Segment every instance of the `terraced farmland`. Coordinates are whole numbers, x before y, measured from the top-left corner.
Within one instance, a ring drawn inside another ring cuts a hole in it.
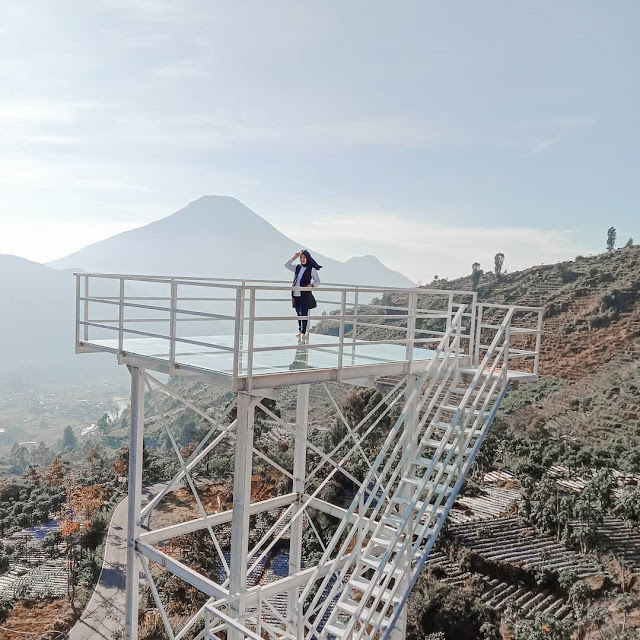
[[[631,570],[636,572],[640,572],[640,532],[629,527],[621,520],[613,517],[605,517],[603,523],[598,525],[597,530],[597,546],[600,551],[611,555],[619,559],[624,559]],[[579,527],[580,523],[576,521],[572,523],[574,527]]]
[[[573,551],[566,548],[551,538],[519,522],[517,518],[507,517],[484,522],[480,527],[476,521],[452,526],[450,530],[457,542],[489,560],[507,562],[526,569],[546,569],[559,572],[572,571],[582,578],[602,573],[600,567],[590,560]]]

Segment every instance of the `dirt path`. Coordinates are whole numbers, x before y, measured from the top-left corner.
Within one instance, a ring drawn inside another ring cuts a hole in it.
[[[95,639],[112,640],[113,632],[124,628],[125,618],[125,582],[126,560],[126,527],[128,498],[124,498],[115,510],[110,523],[101,573],[92,597],[79,620],[70,632],[69,640],[86,640]],[[154,485],[143,490],[143,504],[149,501],[164,485]]]

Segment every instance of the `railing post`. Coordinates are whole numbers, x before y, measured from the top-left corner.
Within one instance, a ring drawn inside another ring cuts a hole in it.
[[[482,337],[483,308],[483,304],[477,304],[477,318],[476,327],[475,344],[475,348],[474,365],[477,366],[480,364],[480,349]]]
[[[357,339],[357,327],[358,309],[359,293],[357,285],[354,295],[354,309],[352,327],[352,340],[354,351],[353,355],[355,355],[355,343]]]
[[[406,359],[408,363],[407,372],[411,373],[411,364],[413,359],[416,323],[416,313],[417,295],[415,291],[409,292],[407,327],[407,336]]]
[[[447,317],[446,322],[445,333],[449,328],[453,319],[453,295],[451,292],[448,296]]]
[[[242,337],[243,325],[244,288],[239,286],[236,290],[235,313],[234,340],[233,374],[233,381],[234,389],[237,383],[237,379],[240,374],[241,368],[241,359],[243,343]]]
[[[537,336],[536,334],[535,352],[536,352],[534,359],[534,374],[537,378],[538,375],[541,346],[541,341],[543,321],[543,310],[538,310]]]
[[[124,346],[124,311],[125,289],[125,280],[121,276],[119,283],[119,316],[118,323],[119,321],[118,330],[118,357],[123,356]]]
[[[247,351],[247,390],[252,391],[252,385],[253,361],[254,355],[253,351],[255,328],[255,314],[256,292],[255,288],[251,287],[250,290],[249,317],[249,327]]]
[[[75,348],[77,354],[79,352],[80,334],[80,302],[81,292],[80,275],[75,273],[76,281],[76,307],[75,314],[76,318],[75,337]]]
[[[85,321],[83,334],[84,338],[84,341],[88,341],[89,335],[89,328],[88,324],[89,320],[89,299],[88,301],[89,293],[89,276],[85,274],[84,279],[85,284],[84,289],[84,323]]]
[[[473,293],[472,296],[471,308],[470,312],[471,316],[470,320],[469,337],[469,341],[468,354],[470,359],[473,360],[475,351],[475,344],[477,333],[476,325],[477,311],[477,293]],[[470,364],[474,364],[473,362]]]
[[[456,336],[455,345],[456,343],[455,351],[456,361],[458,362],[461,355],[462,348],[461,344],[462,338],[462,329],[463,315],[464,311],[462,311],[460,315],[456,324]],[[459,305],[458,310],[464,309],[464,305]]]
[[[337,367],[338,371],[338,379],[342,370],[343,362],[344,343],[345,331],[345,325],[346,303],[346,291],[343,290],[341,294],[340,320],[339,331],[339,340],[338,363]]]
[[[504,342],[504,370],[508,373],[509,360],[510,340],[510,336],[511,324],[513,319],[513,315],[514,311],[512,309],[507,312]]]
[[[170,293],[171,298],[170,305],[170,374],[171,376],[175,375],[176,363],[176,348],[177,312],[177,290],[178,286],[176,280],[171,278]]]

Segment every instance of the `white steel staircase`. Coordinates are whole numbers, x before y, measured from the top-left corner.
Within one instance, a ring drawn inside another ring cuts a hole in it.
[[[464,366],[460,347],[463,315],[460,309],[442,338],[435,356],[407,392],[406,403],[327,549],[319,566],[331,565],[329,570],[311,578],[298,601],[298,636],[326,640],[333,638],[353,640],[375,638],[404,637],[402,612],[408,596],[453,505],[508,387],[509,336],[513,310],[507,312],[502,323],[492,326],[493,340],[480,351],[484,356],[477,366]]]

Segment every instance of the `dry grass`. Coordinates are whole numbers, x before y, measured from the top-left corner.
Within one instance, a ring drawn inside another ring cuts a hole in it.
[[[6,620],[0,627],[0,640],[14,640],[18,638],[29,640],[37,638],[46,632],[55,630],[62,631],[68,628],[73,619],[73,610],[65,597],[45,600],[23,600],[16,603]]]

